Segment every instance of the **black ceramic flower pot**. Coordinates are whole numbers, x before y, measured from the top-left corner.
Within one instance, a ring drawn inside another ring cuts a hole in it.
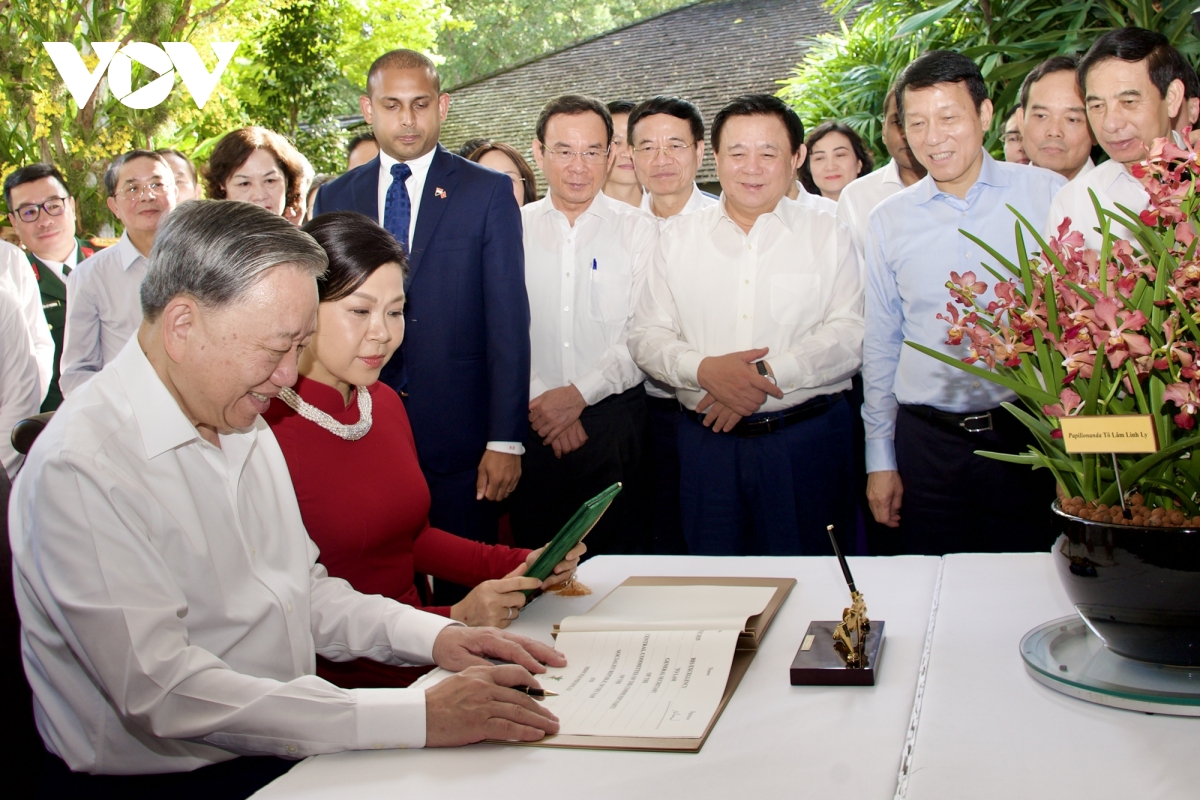
[[[1056,501],[1053,508],[1060,533],[1053,550],[1056,567],[1067,593],[1080,614],[1113,652],[1136,660],[1178,666],[1200,666],[1200,530],[1193,528],[1139,527],[1092,522],[1064,514]]]

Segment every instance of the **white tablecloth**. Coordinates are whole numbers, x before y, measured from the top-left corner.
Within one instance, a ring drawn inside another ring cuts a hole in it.
[[[597,557],[583,565],[579,575],[596,593],[584,598],[542,597],[523,613],[512,630],[549,642],[551,625],[568,615],[582,613],[630,575],[685,575],[794,577],[799,580],[771,627],[743,681],[699,754],[571,750],[481,744],[450,750],[353,752],[310,758],[254,796],[262,800],[335,798],[486,799],[543,797],[573,800],[625,798],[893,798],[940,559],[916,557],[850,559],[858,588],[864,593],[872,619],[886,620],[886,636],[878,683],[875,687],[791,687],[787,672],[810,620],[839,619],[849,594],[834,558]]]
[[[907,800],[935,800],[1045,798],[1056,800],[1135,800],[1200,798],[1200,719],[1152,715],[1100,706],[1060,694],[1038,683],[1027,674],[1018,649],[1022,635],[1042,623],[1074,613],[1047,554],[965,555],[946,556],[923,702],[906,795]]]

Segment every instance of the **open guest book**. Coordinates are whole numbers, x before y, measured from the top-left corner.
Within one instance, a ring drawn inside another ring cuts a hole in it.
[[[768,627],[796,580],[771,578],[631,577],[583,615],[565,618],[555,629],[556,648],[566,656],[568,665],[536,676],[542,687],[559,695],[545,698],[545,707],[560,718],[560,733],[533,743],[504,743],[551,747],[698,752],[743,677]],[[413,686],[422,688],[437,680],[439,669]]]

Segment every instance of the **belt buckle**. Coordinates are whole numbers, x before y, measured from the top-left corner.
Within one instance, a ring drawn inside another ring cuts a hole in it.
[[[979,433],[993,430],[993,426],[991,412],[987,412],[983,414],[968,416],[963,419],[959,424],[964,430],[970,433]]]

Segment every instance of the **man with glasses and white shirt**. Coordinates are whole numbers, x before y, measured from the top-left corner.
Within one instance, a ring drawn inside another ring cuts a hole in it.
[[[614,157],[612,119],[605,105],[592,98],[568,94],[551,101],[540,114],[532,153],[548,184],[548,196],[522,208],[526,284],[531,316],[530,434],[522,464],[522,482],[514,494],[511,516],[514,538],[519,546],[547,542],[586,500],[619,480],[624,488],[588,537],[589,552],[603,554],[647,552],[645,515],[641,511],[641,452],[646,420],[644,376],[633,360],[626,345],[628,323],[657,239],[657,223],[639,210],[600,192]]]
[[[148,150],[131,150],[114,159],[104,176],[108,207],[126,228],[116,244],[86,259],[66,277],[69,302],[59,384],[64,398],[111,362],[138,329],[142,319],[139,292],[159,224],[163,218],[176,204],[177,192],[172,168],[163,156]]]
[[[710,132],[723,194],[720,203],[678,218],[665,225],[629,334],[629,350],[648,375],[674,386],[688,412],[678,428],[683,528],[690,552],[697,555],[810,555],[831,553],[826,525],[848,536],[853,517],[850,410],[842,396],[861,363],[863,279],[849,235],[832,214],[785,200],[802,157],[803,135],[799,117],[777,97],[747,94],[718,112]]]
[[[717,197],[699,189],[695,182],[695,176],[703,160],[705,150],[703,117],[695,105],[678,97],[658,96],[638,104],[629,115],[629,132],[635,171],[639,181],[646,190],[640,208],[656,217],[662,227],[668,220],[719,203]],[[652,517],[656,554],[687,554],[687,545],[682,533],[679,503],[678,429],[680,421],[680,408],[673,386],[648,378],[645,384],[649,421],[646,456],[649,475],[653,475]]]

